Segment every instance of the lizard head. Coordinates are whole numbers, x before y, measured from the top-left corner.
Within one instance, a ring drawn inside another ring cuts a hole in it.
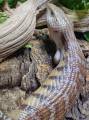
[[[47,22],[48,26],[52,28],[56,27],[57,20],[55,14],[55,8],[53,11],[54,6],[53,5],[48,3],[47,6]]]
[[[51,16],[53,16],[57,17],[54,15],[58,14],[59,12],[59,8],[53,4],[49,3],[47,5],[47,10],[50,11]],[[56,13],[57,14],[55,14],[55,13]]]
[[[54,27],[52,23],[53,22],[54,22],[57,28],[59,27],[59,30],[63,31],[67,29],[65,28],[71,25],[73,26],[72,22],[71,22],[65,13],[64,13],[62,9],[61,9],[55,5],[50,3],[48,3],[47,6],[47,23],[52,27]],[[56,24],[57,24],[58,25],[56,25]]]

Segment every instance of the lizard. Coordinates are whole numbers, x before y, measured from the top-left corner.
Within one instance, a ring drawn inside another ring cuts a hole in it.
[[[67,50],[68,51],[67,54],[65,49],[65,55],[57,66],[43,83],[41,87],[35,92],[34,92],[32,96],[29,97],[27,101],[28,105],[25,109],[23,113],[27,111],[28,111],[28,116],[30,117],[26,117],[30,120],[35,119],[41,120],[39,119],[45,120],[43,119],[48,120],[52,119],[57,120],[62,120],[66,111],[71,107],[74,102],[74,101],[78,95],[78,91],[82,89],[81,88],[82,82],[81,77],[84,78],[85,74],[85,61],[84,56],[77,41],[73,31],[73,25],[71,21],[67,18],[61,9],[52,4],[48,4],[47,9],[50,11],[48,12],[47,13],[47,22],[49,26],[48,28],[53,30],[54,33],[55,28],[58,33],[58,34],[56,34],[57,38],[58,36],[61,31],[62,33],[63,34],[68,47]],[[58,44],[58,40],[55,36],[55,42],[57,39],[57,41],[56,45]],[[20,119],[23,120],[23,117]],[[50,21],[50,17],[52,17],[51,19]],[[60,39],[59,40],[60,42]]]
[[[55,29],[57,33],[56,36],[59,36],[60,32],[62,33],[64,37],[67,44],[67,49],[66,51],[64,46],[63,49],[62,47],[64,54],[58,65],[56,67],[51,73],[48,77],[35,92],[33,92],[31,96],[30,96],[23,102],[23,106],[17,111],[13,111],[9,114],[12,116],[12,119],[25,120],[63,120],[65,113],[70,109],[74,102],[78,94],[82,87],[82,82],[81,77],[82,77],[84,81],[85,73],[85,60],[83,54],[81,50],[74,34],[73,29],[74,29],[72,24],[61,9],[51,4],[47,4],[47,10],[48,8],[47,15],[47,20],[48,28],[53,30],[53,34],[55,34],[54,30],[54,26],[55,24]],[[56,39],[55,38],[55,42],[53,38],[53,40],[56,44],[57,45]],[[53,19],[51,20],[50,21],[50,16]],[[13,117],[14,115],[14,119]]]
[[[64,53],[59,63],[55,68],[50,74],[46,80],[44,80],[40,87],[34,92],[23,102],[23,106],[17,112],[12,111],[10,114],[14,120],[14,116],[16,120],[18,119],[19,120],[63,120],[64,118],[65,113],[71,108],[79,94],[80,90],[81,91],[84,79],[86,74],[85,73],[85,59],[81,49],[78,43],[74,34],[74,30],[72,22],[69,20],[62,10],[54,5],[49,3],[48,5],[47,3],[47,19],[48,29],[52,29],[53,31],[54,36],[55,35],[55,31],[54,30],[56,30],[57,34],[56,34],[55,41],[54,41],[54,38],[53,41],[56,43],[57,46],[58,41],[56,42],[55,42],[57,40],[56,38],[60,35],[58,34],[62,33],[65,39],[67,46],[62,48]],[[60,38],[59,40],[60,42],[61,40]],[[51,16],[51,21],[50,19]],[[16,112],[16,116],[15,114]]]

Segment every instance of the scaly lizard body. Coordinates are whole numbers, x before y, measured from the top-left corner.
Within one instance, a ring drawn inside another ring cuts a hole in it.
[[[23,106],[23,112],[21,108],[18,112],[18,115],[20,112],[20,117],[16,116],[16,119],[23,120],[63,120],[65,114],[73,104],[78,94],[81,89],[82,84],[81,77],[81,75],[83,79],[85,75],[85,60],[82,52],[76,39],[73,31],[73,27],[71,23],[60,8],[58,8],[54,5],[50,4],[48,4],[48,10],[51,11],[47,13],[49,17],[47,17],[47,21],[50,29],[53,29],[55,24],[55,30],[57,26],[57,31],[61,32],[63,34],[68,47],[66,51],[64,46],[64,54],[63,58],[57,66],[51,73],[48,77],[43,83],[40,88],[27,98],[23,105],[25,108]],[[52,21],[49,20],[52,15],[54,15],[54,18],[52,18]],[[16,114],[15,113],[14,110],[11,114],[12,116]],[[54,21],[56,23],[53,25]]]
[[[65,15],[62,10],[54,5],[50,4],[48,4],[48,8],[49,12],[47,12],[48,18],[47,16],[47,21],[49,29],[52,29],[54,34],[54,28],[58,33],[55,40],[56,46],[58,43],[58,38],[57,38],[60,33],[60,31],[63,35],[67,44],[67,49],[66,51],[64,46],[63,49],[64,55],[62,58],[60,62],[57,66],[51,73],[48,77],[41,85],[42,86],[30,96],[24,102],[23,106],[18,111],[14,111],[14,109],[10,114],[12,117],[12,119],[25,120],[63,120],[65,114],[73,104],[82,86],[81,75],[83,79],[85,75],[85,60],[82,52],[78,44],[73,31],[73,26],[66,16]],[[52,20],[50,20],[50,17],[52,17]],[[55,39],[52,36],[53,40]],[[57,43],[56,41],[57,39]],[[20,117],[19,115],[20,113]]]

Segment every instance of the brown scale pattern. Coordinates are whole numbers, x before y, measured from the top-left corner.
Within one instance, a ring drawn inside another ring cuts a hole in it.
[[[82,78],[84,74],[83,73],[85,72],[83,68],[81,71],[81,67],[85,68],[85,60],[83,54],[75,37],[73,30],[73,26],[66,16],[65,15],[60,9],[55,6],[51,4],[49,4],[48,7],[48,9],[52,11],[54,15],[54,17],[56,17],[57,23],[57,31],[59,28],[59,32],[62,32],[66,41],[68,46],[67,53],[67,55],[65,51],[64,58],[64,60],[59,63],[57,67],[53,70],[46,80],[45,80],[41,86],[33,95],[29,97],[25,104],[27,104],[27,109],[24,110],[20,115],[20,116],[19,120],[24,120],[24,112],[28,120],[35,120],[33,119],[40,120],[52,120],[50,119],[57,120],[62,120],[64,116],[65,112],[67,112],[71,107],[78,96],[80,89],[81,91],[82,82],[80,78],[79,79],[79,75],[82,75]],[[56,21],[53,21],[55,18],[50,21],[50,17],[48,22],[50,29],[53,29],[54,25]],[[48,113],[50,113],[50,117],[49,115]],[[59,69],[62,68],[64,69]],[[44,116],[45,113],[45,118]],[[62,19],[63,21],[61,21]],[[64,23],[62,22],[64,21]]]
[[[53,12],[54,16],[54,19],[48,21],[47,20],[52,30],[54,26],[50,23],[53,23],[56,16],[57,26],[56,24],[57,28],[58,31],[63,33],[65,39],[68,46],[68,48],[66,52],[64,50],[64,59],[60,61],[60,62],[57,67],[53,70],[46,80],[42,83],[41,87],[35,91],[32,95],[27,98],[23,105],[26,105],[26,107],[22,109],[19,109],[18,113],[15,113],[13,110],[11,113],[12,119],[27,120],[63,120],[65,114],[72,106],[74,102],[78,96],[78,94],[82,87],[82,82],[79,76],[80,74],[83,78],[85,74],[83,74],[85,71],[85,62],[83,54],[76,39],[73,31],[73,27],[71,23],[65,15],[62,10],[54,5],[50,4],[48,4],[48,9]],[[81,70],[81,67],[83,67],[83,70]],[[51,16],[48,14],[50,19]],[[17,115],[21,114],[20,115],[20,116]],[[63,22],[64,20],[64,24]]]

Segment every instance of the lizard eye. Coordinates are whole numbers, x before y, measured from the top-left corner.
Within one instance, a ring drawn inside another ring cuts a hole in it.
[[[53,11],[51,11],[51,15],[53,16]]]

